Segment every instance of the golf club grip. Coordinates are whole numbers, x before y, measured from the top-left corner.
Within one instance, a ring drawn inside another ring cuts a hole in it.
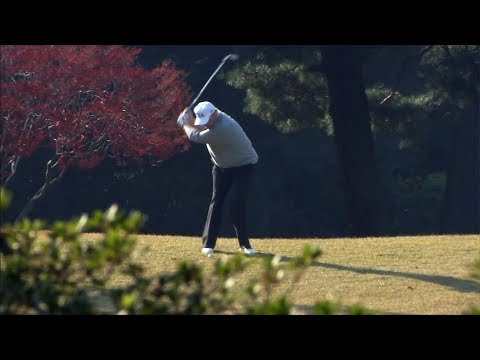
[[[203,92],[203,88],[202,90],[192,102],[188,107],[189,110],[193,111],[193,110],[195,103],[196,103]]]

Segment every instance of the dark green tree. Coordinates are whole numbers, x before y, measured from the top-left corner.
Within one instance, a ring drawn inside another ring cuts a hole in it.
[[[312,46],[309,53],[302,53],[303,61],[282,61],[275,65],[250,63],[230,73],[227,78],[230,85],[246,90],[246,110],[273,124],[281,131],[286,133],[309,127],[322,127],[329,133],[334,132],[342,183],[350,225],[351,234],[357,236],[388,233],[391,229],[392,217],[391,205],[377,170],[374,155],[374,146],[370,124],[371,121],[363,77],[363,65],[371,49],[367,47],[355,46],[325,46],[317,48]]]
[[[443,232],[452,233],[480,233],[480,45],[460,45],[450,46],[444,45],[434,47],[424,58],[420,66],[420,75],[424,78],[426,85],[451,113],[451,117],[454,122],[454,130],[449,141],[449,159],[446,171],[447,175],[447,181],[442,219]]]
[[[442,223],[446,232],[477,232],[480,225],[480,209],[479,82],[479,46],[414,46],[333,46],[309,47],[309,51],[283,52],[277,49],[260,53],[255,63],[249,63],[229,74],[227,80],[232,86],[246,90],[246,110],[273,124],[285,134],[309,127],[319,127],[335,135],[337,155],[352,235],[387,233],[391,225],[391,206],[404,207],[404,199],[420,196],[440,204],[441,193],[445,192],[444,209],[442,219],[435,213],[436,223]],[[412,147],[426,158],[418,170],[411,164],[407,177],[393,178],[393,188],[386,189],[377,168],[372,135],[384,131],[390,132],[399,138],[399,148]],[[445,139],[451,136],[449,165],[443,160],[434,166],[425,163],[434,151],[439,158],[439,149],[427,149],[434,142],[445,152]],[[446,122],[456,128],[452,135],[443,128],[439,131],[435,128]],[[375,64],[384,64],[384,69],[374,68],[365,76],[365,66]],[[396,204],[389,203],[394,195]],[[446,192],[444,184],[448,177]]]
[[[379,175],[374,154],[374,144],[370,125],[371,121],[363,76],[363,66],[368,54],[368,48],[352,46],[323,46],[322,51],[322,67],[328,82],[329,94],[329,111],[333,121],[338,160],[340,164],[341,177],[351,225],[352,234],[358,236],[385,234],[389,233],[392,223],[392,212],[389,198]]]

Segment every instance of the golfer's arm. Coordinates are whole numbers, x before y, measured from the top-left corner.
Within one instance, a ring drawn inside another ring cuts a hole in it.
[[[183,129],[190,141],[192,141],[200,143],[207,143],[209,139],[209,137],[210,131],[205,126],[184,124],[186,125],[183,125]]]

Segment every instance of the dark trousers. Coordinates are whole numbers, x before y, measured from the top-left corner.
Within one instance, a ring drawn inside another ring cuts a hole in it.
[[[250,178],[254,168],[254,164],[249,164],[243,166],[223,169],[214,165],[212,171],[213,187],[212,196],[202,238],[203,246],[209,248],[215,248],[222,217],[222,211],[224,203],[228,193],[231,192],[230,205],[230,213],[233,225],[238,239],[239,245],[247,248],[251,248],[247,231],[246,206],[247,202]]]

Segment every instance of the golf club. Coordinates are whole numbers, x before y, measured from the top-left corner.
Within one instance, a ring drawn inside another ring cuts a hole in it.
[[[189,106],[189,110],[193,110],[194,105],[200,97],[210,82],[224,64],[227,60],[231,60],[234,61],[238,59],[240,57],[236,54],[227,54],[229,55],[225,56],[219,65],[207,81],[196,97]]]

